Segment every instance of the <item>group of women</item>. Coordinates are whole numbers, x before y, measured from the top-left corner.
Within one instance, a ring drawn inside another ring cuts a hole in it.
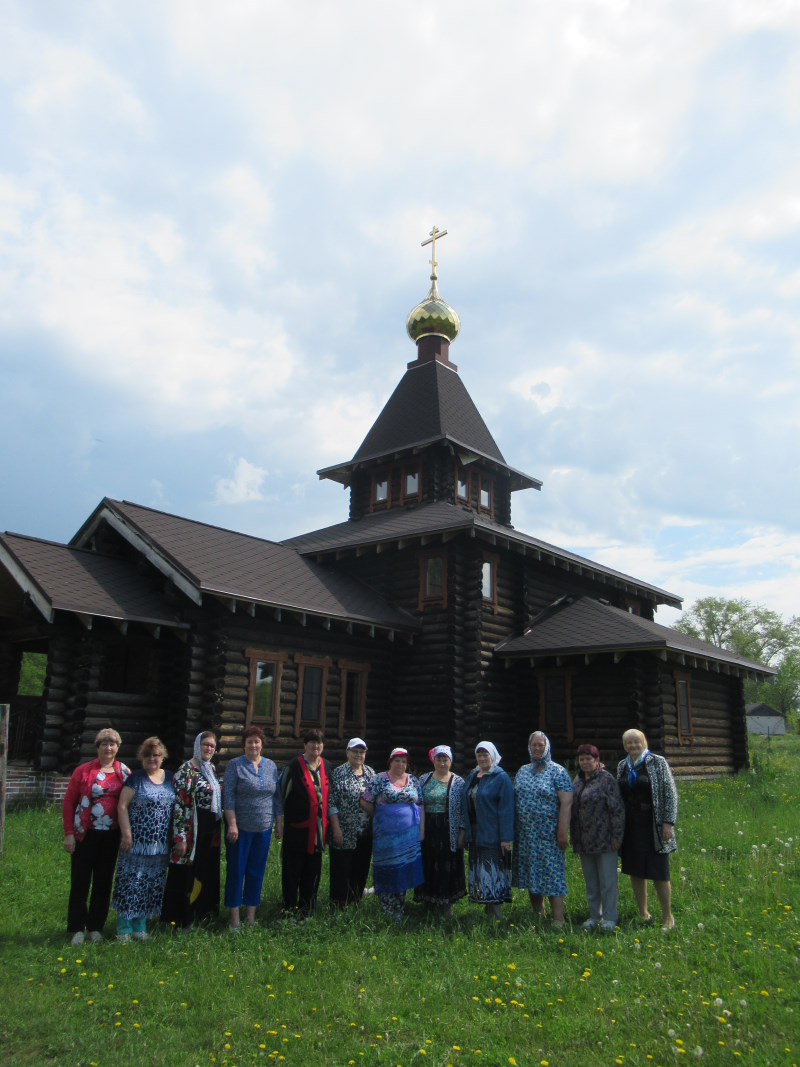
[[[254,725],[244,731],[242,755],[229,761],[221,785],[211,762],[217,743],[212,730],[197,735],[192,756],[173,774],[161,766],[168,753],[158,737],[147,738],[138,751],[142,769],[132,772],[116,758],[121,739],[114,729],[101,730],[96,737],[97,758],[75,769],[63,801],[64,849],[72,855],[68,926],[73,945],[101,940],[110,904],[116,912],[118,939],[147,940],[146,921],[157,916],[181,930],[215,918],[219,912],[221,831],[224,825],[226,846],[225,904],[233,934],[244,924],[255,924],[272,834],[281,841],[283,912],[298,921],[315,909],[324,848],[330,845],[330,900],[339,909],[374,891],[387,919],[403,921],[407,890],[414,889],[414,899],[448,914],[464,895],[497,920],[514,887],[528,891],[534,912],[542,915],[548,897],[553,926],[564,927],[565,855],[570,839],[584,875],[589,913],[583,929],[613,930],[617,922],[617,865],[629,876],[641,920],[648,923],[647,881],[654,881],[664,931],[672,928],[668,853],[674,850],[678,795],[667,760],[650,752],[642,732],[628,729],[622,738],[627,755],[613,776],[603,767],[597,747],[585,743],[576,750],[580,770],[572,782],[566,769],[552,760],[549,740],[537,730],[528,741],[529,759],[512,780],[500,766],[501,756],[493,742],[481,740],[475,750],[475,766],[464,780],[452,770],[452,750],[444,744],[430,750],[432,769],[418,779],[409,772],[407,749],[393,748],[386,771],[377,774],[366,764],[367,744],[358,736],[348,741],[346,762],[332,771],[323,757],[323,734],[313,729],[303,737],[303,751],[281,772],[263,752],[267,737]],[[371,864],[374,888],[365,889]],[[464,849],[469,855],[465,878]]]

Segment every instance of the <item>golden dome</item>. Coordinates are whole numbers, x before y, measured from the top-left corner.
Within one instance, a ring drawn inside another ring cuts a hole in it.
[[[424,336],[440,336],[451,342],[454,341],[460,330],[460,320],[457,312],[442,300],[436,284],[437,278],[435,272],[431,277],[431,285],[426,298],[409,313],[406,324],[407,334],[416,343]]]

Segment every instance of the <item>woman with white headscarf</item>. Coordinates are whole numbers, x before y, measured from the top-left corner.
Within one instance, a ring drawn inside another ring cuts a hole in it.
[[[211,731],[204,731],[196,736],[192,758],[181,765],[173,780],[176,797],[173,808],[173,838],[170,868],[167,881],[161,919],[183,930],[195,923],[202,923],[216,918],[219,910],[220,891],[221,813],[221,790],[211,760],[216,750],[216,735]]]
[[[463,778],[452,772],[452,751],[448,745],[439,745],[430,750],[429,756],[434,768],[432,772],[426,772],[420,779],[425,817],[425,835],[422,844],[423,884],[414,890],[415,901],[438,906],[444,914],[452,914],[453,903],[466,895],[463,849],[457,844],[461,826],[462,796],[464,788]]]
[[[573,789],[569,774],[564,767],[552,761],[550,742],[542,731],[535,731],[529,736],[528,745],[531,762],[516,773],[514,784],[515,810],[515,830],[513,876],[512,883],[515,887],[528,890],[533,909],[536,914],[543,914],[545,895],[550,899],[553,925],[558,928],[564,927],[564,898],[567,892],[564,855],[567,848]]]
[[[492,742],[480,741],[475,750],[477,766],[471,771],[466,781],[462,801],[462,827],[459,843],[469,846],[468,877],[468,893],[471,902],[484,904],[488,915],[495,919],[502,918],[502,904],[512,900],[510,877],[511,860],[510,855],[514,834],[514,793],[511,779],[499,766],[502,757]]]

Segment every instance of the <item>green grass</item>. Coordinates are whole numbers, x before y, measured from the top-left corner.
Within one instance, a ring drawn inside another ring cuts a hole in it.
[[[567,911],[572,928],[559,934],[533,920],[525,895],[518,892],[503,924],[489,924],[479,909],[461,902],[452,920],[440,921],[413,907],[402,929],[387,928],[373,898],[353,914],[329,915],[325,905],[313,921],[296,927],[279,919],[278,853],[271,854],[258,928],[232,939],[223,929],[180,937],[159,933],[148,944],[67,946],[64,932],[69,860],[60,847],[60,821],[54,808],[10,812],[0,870],[2,968],[0,972],[0,1039],[6,1063],[127,1066],[143,1063],[206,1064],[466,1065],[672,1064],[695,1061],[778,1065],[800,1063],[800,889],[800,737],[762,742],[754,750],[755,772],[719,781],[680,784],[679,852],[671,859],[677,929],[671,934],[636,926],[628,879],[621,879],[621,927],[614,936],[586,935],[578,928],[587,914],[579,865],[569,854]]]

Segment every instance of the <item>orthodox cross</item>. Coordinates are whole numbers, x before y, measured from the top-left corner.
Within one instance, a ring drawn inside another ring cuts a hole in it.
[[[436,270],[438,263],[435,258],[436,250],[436,241],[449,233],[447,230],[440,231],[436,225],[434,225],[428,238],[421,242],[421,248],[431,243],[432,247],[432,256],[431,260],[432,272],[431,279],[436,279],[437,275]]]

